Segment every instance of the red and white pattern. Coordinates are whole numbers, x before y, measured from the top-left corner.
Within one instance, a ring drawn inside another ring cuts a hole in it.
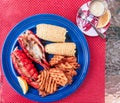
[[[98,18],[92,15],[89,10],[89,6],[91,2],[92,1],[88,1],[88,2],[82,5],[79,9],[77,13],[76,19],[77,25],[82,32],[86,35],[91,36],[98,36],[98,35],[94,29],[94,27],[93,29],[90,23],[88,23],[88,21],[82,19],[79,14],[79,11],[82,10],[82,11],[86,17],[86,19],[87,19],[93,24],[96,26],[97,26],[98,20]],[[98,29],[100,32],[105,34],[105,33],[108,29],[110,25],[110,21],[106,26],[102,28],[98,28]]]

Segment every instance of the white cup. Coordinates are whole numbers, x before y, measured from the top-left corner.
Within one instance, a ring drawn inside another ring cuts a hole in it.
[[[89,6],[91,14],[93,14],[93,15],[98,17],[104,15],[108,8],[108,5],[106,1],[104,0],[95,0],[90,3],[90,8]]]

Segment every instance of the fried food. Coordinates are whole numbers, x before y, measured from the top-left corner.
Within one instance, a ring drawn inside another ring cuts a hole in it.
[[[52,59],[51,57],[50,63],[49,61],[50,66],[53,66],[59,63],[64,57],[65,56],[59,55],[54,55]]]
[[[50,63],[50,66],[52,62],[52,66],[56,68],[54,69],[57,69],[63,71],[68,80],[68,84],[71,84],[72,82],[72,80],[73,76],[77,75],[76,68],[77,70],[80,65],[77,63],[77,60],[75,56],[62,56],[61,60],[60,58],[58,62],[58,57],[59,59],[60,55],[59,55],[54,55],[52,59],[51,59],[49,63]],[[56,65],[56,60],[58,63]]]
[[[75,56],[68,56],[54,55],[53,58],[52,57],[49,63],[53,67],[47,70],[44,70],[40,71],[40,73],[38,77],[37,83],[39,84],[39,88],[38,89],[39,93],[42,97],[52,94],[58,90],[58,87],[62,86],[66,86],[67,84],[71,84],[73,80],[72,81],[73,76],[77,75],[76,69],[80,66],[77,62],[77,60]]]
[[[39,94],[43,97],[47,95],[52,94],[57,91],[57,87],[61,86],[65,86],[67,84],[68,80],[64,73],[62,71],[52,68],[48,70],[45,70],[41,71],[38,77],[37,83],[39,84],[39,89],[38,87]]]
[[[57,84],[55,80],[51,77],[50,78],[50,74],[48,70],[45,70],[41,71],[38,77],[37,83],[38,81],[39,86],[38,90],[40,95],[43,97],[50,94],[54,93],[57,89]]]
[[[54,78],[52,79],[55,80],[57,84],[61,86],[65,86],[67,84],[68,80],[66,76],[63,71],[60,70],[60,69],[52,68],[54,69],[50,69],[50,77]]]

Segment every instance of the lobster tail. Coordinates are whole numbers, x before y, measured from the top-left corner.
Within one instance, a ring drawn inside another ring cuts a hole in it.
[[[38,76],[38,72],[36,68],[34,66],[32,62],[26,55],[23,51],[18,49],[19,48],[14,48],[16,49],[12,52],[11,57],[15,70],[26,80],[28,84],[35,88],[38,88],[38,84],[36,82]]]
[[[49,68],[49,65],[45,58],[45,51],[43,46],[39,40],[36,35],[32,34],[34,33],[29,30],[27,30],[27,31],[23,33],[23,34],[18,37],[18,41],[21,47],[27,56],[33,60],[34,61],[38,63],[46,69]]]

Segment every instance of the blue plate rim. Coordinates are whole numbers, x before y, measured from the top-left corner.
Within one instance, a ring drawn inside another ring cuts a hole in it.
[[[35,100],[28,97],[26,98],[28,98],[35,101],[42,102],[50,102],[54,101],[59,100],[66,97],[72,93],[76,90],[77,90],[77,89],[83,82],[87,74],[90,60],[90,53],[87,41],[84,35],[81,35],[84,40],[84,43],[86,44],[83,44],[87,46],[85,48],[83,45],[83,49],[84,48],[88,51],[85,51],[85,54],[88,54],[86,55],[87,57],[86,65],[87,63],[86,67],[83,68],[85,68],[84,71],[81,76],[82,78],[81,82],[79,83],[78,81],[76,88],[75,86],[74,90],[72,90],[68,92],[66,93],[68,94],[62,95],[62,97],[60,96],[58,96],[57,100],[55,97],[54,99],[50,99],[50,98],[46,100],[42,99],[43,100]],[[13,30],[23,22],[31,18],[33,18],[37,16],[51,16],[58,17],[60,19],[61,18],[67,22],[68,22],[77,29],[75,30],[81,32],[77,26],[69,20],[59,15],[53,14],[35,14],[37,15],[30,16],[21,21],[14,26],[8,34],[3,45],[2,52],[2,69],[7,80],[11,87],[20,94],[17,90],[13,87],[11,82],[10,81],[7,77],[7,74],[5,72],[3,62],[4,58],[3,55],[6,42],[9,37],[9,36]],[[22,96],[26,97],[26,96],[21,94]],[[80,39],[78,36],[77,38],[80,40]]]

